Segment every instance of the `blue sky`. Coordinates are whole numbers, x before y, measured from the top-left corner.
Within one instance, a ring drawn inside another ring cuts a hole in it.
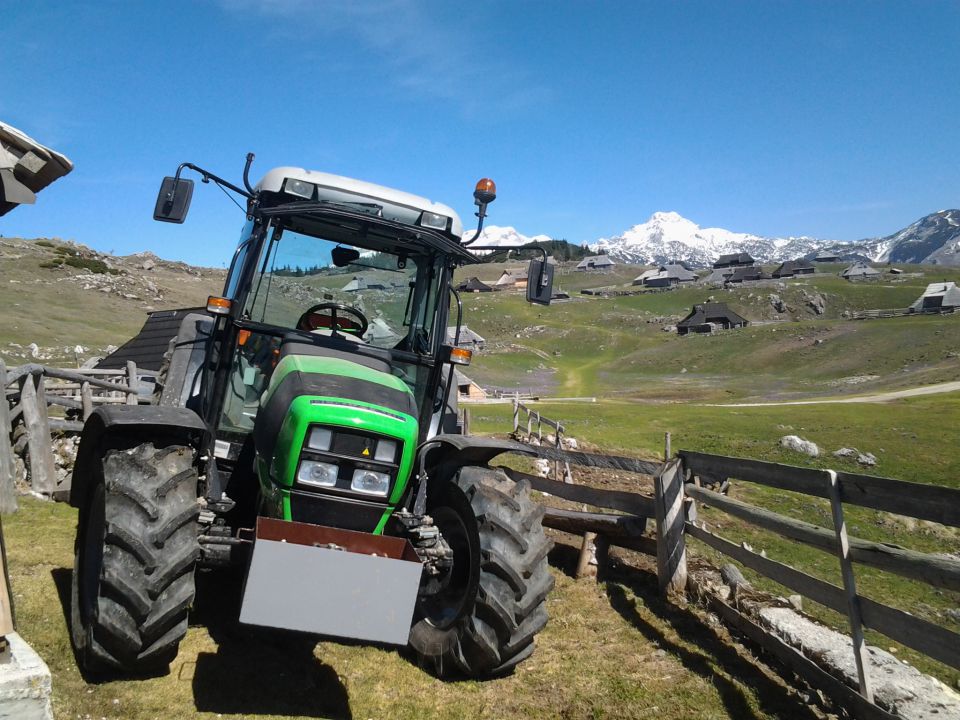
[[[0,233],[9,236],[58,236],[122,254],[149,249],[164,257],[218,266],[228,259],[244,218],[214,186],[197,185],[190,217],[182,227],[156,223],[150,218],[160,179],[188,160],[239,183],[245,152],[255,151],[254,177],[277,165],[299,165],[398,187],[453,205],[472,224],[471,187],[481,175],[495,178],[500,192],[488,222],[583,243],[616,234],[662,210],[674,210],[702,225],[773,236],[804,235],[845,240],[888,234],[937,209],[960,207],[960,2],[474,2],[251,0],[85,3],[0,0],[4,42],[0,46],[0,118],[71,157],[76,171],[39,195],[37,206],[20,208],[0,219]]]

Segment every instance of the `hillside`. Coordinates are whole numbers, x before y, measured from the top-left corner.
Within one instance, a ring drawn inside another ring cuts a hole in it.
[[[526,305],[520,293],[477,294],[464,296],[465,316],[470,327],[488,340],[485,350],[476,356],[468,374],[487,388],[565,396],[591,395],[660,401],[759,398],[793,399],[808,395],[839,394],[960,379],[960,318],[956,315],[860,321],[844,317],[857,310],[909,306],[931,281],[960,279],[960,271],[918,266],[908,267],[907,277],[872,283],[850,283],[834,275],[841,265],[825,267],[832,273],[732,290],[692,286],[672,291],[611,298],[579,296],[582,287],[613,286],[627,289],[638,268],[621,266],[608,275],[576,273],[567,265],[559,269],[555,285],[571,293],[572,299],[545,308]],[[688,314],[692,305],[710,298],[725,303],[756,324],[746,329],[707,336],[681,337],[663,330]],[[487,282],[499,275],[499,267],[483,266],[468,269]],[[810,302],[818,295],[823,301],[823,315],[817,314]],[[787,312],[778,312],[770,295],[778,296]]]
[[[621,264],[610,274],[576,273],[573,261],[559,264],[554,286],[572,296],[549,307],[529,306],[519,291],[463,295],[465,323],[488,340],[485,350],[477,354],[467,373],[487,389],[564,396],[598,396],[647,401],[795,398],[899,388],[960,379],[960,315],[857,321],[848,317],[852,311],[909,306],[932,280],[960,280],[960,271],[930,266],[902,266],[905,275],[868,283],[850,283],[835,276],[842,265],[822,266],[823,273],[801,279],[731,290],[696,286],[670,291],[609,298],[580,295],[583,288],[605,286],[634,291],[630,283],[643,268]],[[0,355],[9,365],[34,360],[67,366],[106,352],[138,332],[149,310],[201,305],[222,287],[225,271],[163,261],[150,254],[115,257],[57,241],[29,241],[5,238],[0,240],[0,300],[8,310],[0,329]],[[711,296],[755,323],[749,328],[706,336],[680,337],[664,330]],[[505,269],[523,267],[513,262],[483,264],[460,269],[458,279],[473,276],[492,284]],[[814,310],[815,298],[822,300],[822,315]]]
[[[208,295],[221,291],[225,276],[224,270],[192,267],[184,263],[161,260],[149,252],[119,257],[93,251],[86,247],[57,240],[31,241],[13,238],[0,238],[0,303],[4,308],[4,322],[0,323],[0,358],[11,365],[33,360],[52,364],[73,365],[90,357],[106,354],[111,345],[117,346],[139,331],[149,311],[203,305]]]

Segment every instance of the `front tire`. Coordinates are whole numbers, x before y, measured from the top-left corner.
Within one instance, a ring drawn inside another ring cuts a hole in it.
[[[129,449],[108,451],[101,462],[102,476],[93,486],[82,507],[78,525],[71,593],[71,637],[81,665],[86,672],[140,675],[164,670],[177,655],[178,647],[187,630],[187,614],[195,593],[193,570],[200,551],[195,524],[199,513],[196,492],[198,479],[191,448],[174,445],[158,448],[149,442]]]
[[[420,597],[409,643],[423,664],[442,677],[462,675],[476,679],[507,674],[534,651],[534,637],[547,623],[546,598],[555,583],[548,569],[547,555],[553,544],[545,537],[541,523],[543,508],[531,500],[527,481],[515,483],[501,471],[473,466],[461,468],[454,480],[441,490],[427,509],[454,552],[454,563],[447,586],[431,596]]]

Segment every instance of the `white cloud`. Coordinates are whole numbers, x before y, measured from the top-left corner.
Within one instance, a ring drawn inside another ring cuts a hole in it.
[[[357,0],[345,3],[319,2],[315,0],[220,0],[221,6],[229,12],[243,14],[255,13],[274,22],[273,30],[295,30],[301,42],[336,36],[354,38],[384,66],[387,77],[394,87],[404,93],[453,103],[463,112],[469,115],[493,107],[498,111],[521,111],[549,100],[549,91],[522,69],[489,57],[486,46],[478,40],[462,42],[475,28],[457,26],[429,10],[425,4],[416,0]]]

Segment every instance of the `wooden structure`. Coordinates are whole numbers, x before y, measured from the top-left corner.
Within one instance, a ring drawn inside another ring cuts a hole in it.
[[[575,267],[575,271],[588,272],[610,272],[617,264],[607,255],[598,255],[596,256],[589,256],[582,259]]]
[[[695,305],[690,313],[677,324],[677,331],[680,336],[690,333],[708,333],[716,329],[730,329],[748,326],[750,322],[732,310],[724,303],[707,302],[702,304]]]
[[[954,282],[945,282],[930,283],[921,297],[910,306],[911,311],[927,311],[950,310],[960,307],[960,290]]]
[[[816,270],[812,264],[802,259],[798,259],[781,263],[771,274],[773,278],[787,278],[802,275],[813,274]]]
[[[713,265],[714,268],[743,267],[754,266],[755,260],[747,252],[739,252],[741,253],[722,254]]]
[[[881,275],[880,271],[863,262],[857,262],[843,270],[839,275],[848,280],[878,279]]]
[[[653,477],[653,495],[568,484],[507,469],[513,479],[529,481],[535,490],[611,512],[575,511],[547,507],[543,522],[548,527],[584,536],[577,568],[578,576],[587,568],[589,544],[596,543],[598,572],[602,573],[608,547],[613,545],[656,556],[659,585],[665,595],[683,593],[689,582],[686,566],[688,536],[802,595],[848,617],[858,680],[853,688],[731,604],[714,595],[710,606],[722,617],[816,687],[829,694],[856,717],[890,719],[894,716],[874,703],[863,632],[866,627],[949,666],[960,669],[960,635],[937,624],[857,592],[855,566],[863,564],[950,591],[960,591],[960,561],[950,556],[928,554],[881,542],[869,541],[849,534],[843,507],[853,505],[960,528],[960,490],[840,471],[800,467],[686,451],[671,458],[668,438],[665,464],[623,457],[570,452],[543,445],[530,447],[540,457],[585,466],[640,473]],[[841,569],[842,585],[826,582],[712,532],[697,516],[695,500],[812,548],[811,552],[825,552],[834,555]],[[706,484],[730,478],[825,499],[830,502],[832,527],[826,528],[790,518],[707,489]],[[526,435],[531,436],[534,422],[544,420],[528,411]],[[656,530],[652,538],[647,532],[647,517],[656,518]],[[519,408],[515,406],[514,434],[520,436]]]
[[[13,453],[25,452],[29,462],[31,486],[34,492],[49,496],[66,491],[69,487],[58,486],[56,468],[51,442],[51,432],[79,433],[96,404],[137,404],[140,386],[140,374],[135,363],[129,361],[124,369],[90,369],[70,370],[30,364],[8,369],[0,360],[0,385],[4,390],[4,401],[0,403],[0,512],[16,506],[14,487],[15,473]],[[48,407],[55,407],[63,411],[72,411],[79,419],[71,420],[61,416],[51,416]],[[22,428],[15,439],[14,431]]]

